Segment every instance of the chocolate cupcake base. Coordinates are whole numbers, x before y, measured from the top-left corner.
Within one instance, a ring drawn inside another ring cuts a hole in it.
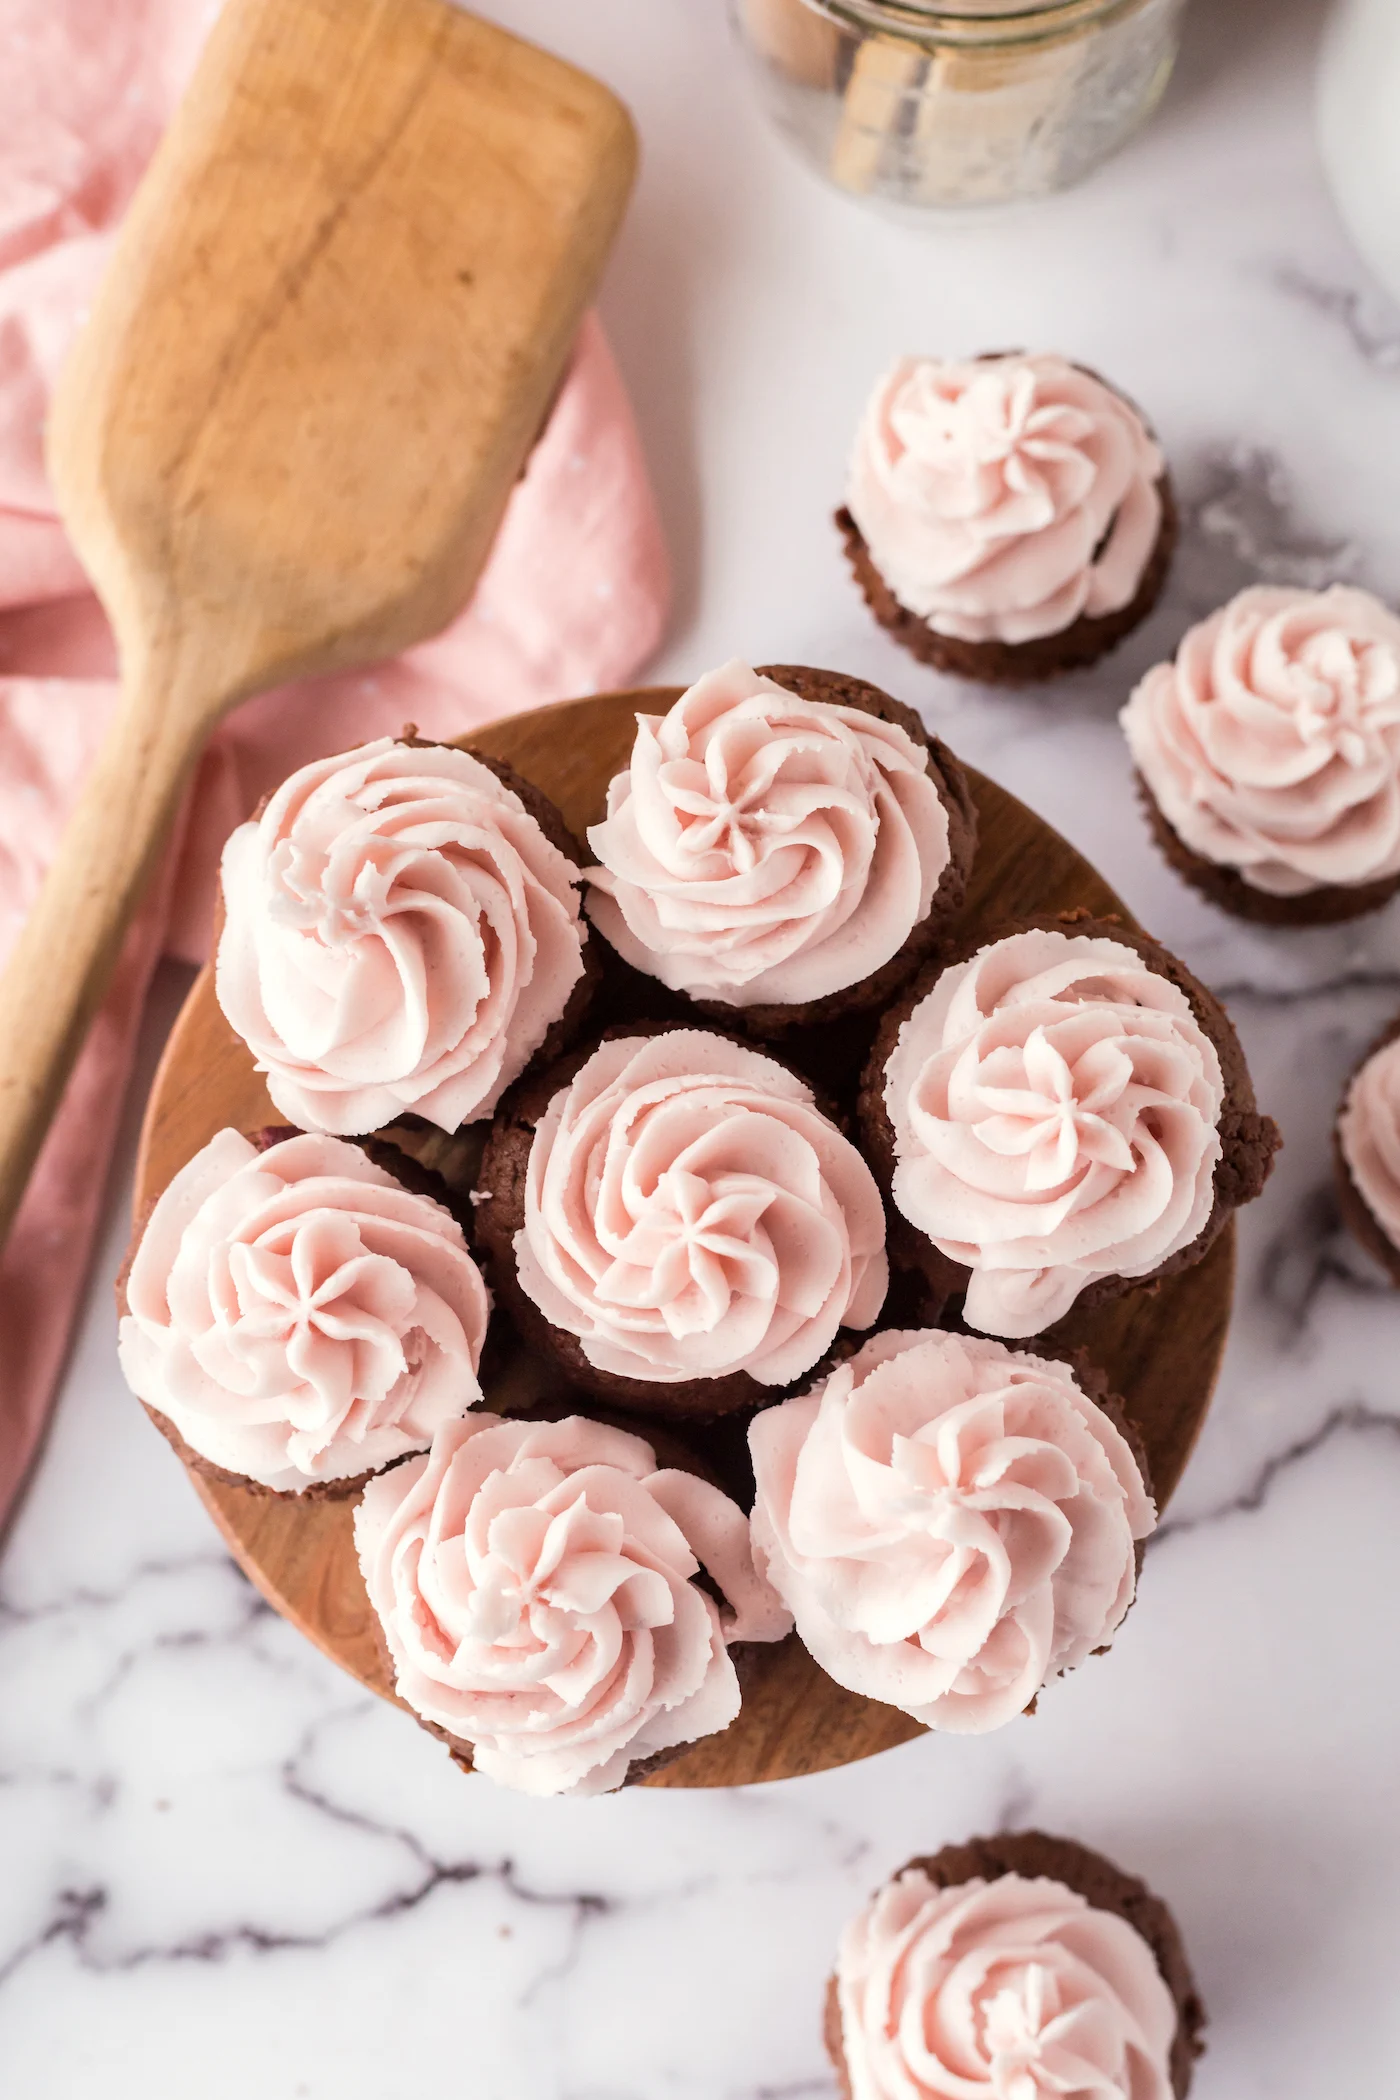
[[[657,1468],[689,1472],[728,1492],[717,1470],[694,1447],[660,1425],[640,1422],[610,1410],[588,1405],[587,1417],[644,1439],[654,1451]],[[454,1765],[465,1774],[475,1774],[473,1744],[419,1713],[395,1692],[395,1696],[405,1712],[425,1731],[445,1746]],[[638,1785],[693,1750],[697,1737],[631,1763],[618,1791]],[[729,1647],[743,1696],[747,1693],[763,1648],[762,1644],[741,1641]],[[556,1421],[584,1410],[566,1396],[511,1415],[514,1420]],[[380,1619],[371,1611],[374,1639],[388,1685],[397,1686],[396,1666]],[[485,1412],[499,1412],[487,1399]],[[708,1585],[709,1578],[702,1573],[702,1584]]]
[[[555,802],[505,760],[460,743],[420,737],[413,723],[406,724],[395,741],[416,749],[461,749],[516,795],[550,844],[580,870],[591,864],[591,858],[567,824]],[[604,944],[582,909],[578,921],[583,969],[564,1006],[523,1069],[528,1072],[563,1056],[577,1039],[604,979]],[[210,951],[217,955],[226,919],[222,880],[216,885]],[[251,814],[253,823],[261,818],[272,797],[265,793]],[[402,1120],[414,1121],[412,1109],[404,1109]]]
[[[1139,1879],[1127,1874],[1102,1855],[1074,1841],[1031,1830],[986,1837],[944,1847],[934,1855],[912,1858],[898,1872],[920,1869],[939,1890],[957,1887],[975,1880],[993,1882],[1009,1874],[1053,1880],[1081,1895],[1092,1907],[1122,1918],[1146,1942],[1177,2008],[1177,2028],[1170,2056],[1170,2071],[1176,2100],[1183,2100],[1191,2084],[1195,2061],[1204,2049],[1205,2010],[1191,1972],[1178,1927],[1167,1905]],[[847,2100],[854,2100],[845,2051],[837,1978],[829,1979],[825,2005],[824,2040]]]
[[[915,710],[866,681],[822,668],[785,664],[757,665],[757,672],[807,701],[855,709],[900,727],[927,756],[927,765],[948,818],[949,857],[927,911],[892,957],[858,982],[808,1002],[741,1005],[671,990],[609,952],[613,964],[643,986],[655,986],[652,1008],[669,1007],[761,1042],[780,1042],[808,1031],[839,1030],[843,1040],[886,1003],[946,942],[949,930],[965,899],[977,843],[977,811],[965,770],[949,748],[926,729]]]
[[[416,1453],[406,1452],[382,1465],[352,1475],[327,1479],[310,1479],[300,1489],[279,1489],[219,1465],[193,1448],[169,1418],[143,1399],[142,1408],[188,1470],[215,1484],[237,1487],[258,1499],[300,1504],[350,1500],[358,1496],[370,1479]],[[381,1135],[347,1139],[411,1193],[427,1196],[446,1210],[460,1225],[470,1248],[470,1207],[444,1177]],[[126,1253],[114,1285],[118,1320],[128,1311],[126,1282],[158,1198],[152,1198],[135,1220]],[[259,1152],[304,1134],[294,1125],[268,1125],[244,1134]]]
[[[863,980],[806,1003],[736,1006],[718,1001],[687,999],[688,1006],[721,1024],[763,1040],[776,1040],[802,1029],[823,1028],[883,1010],[889,999],[946,943],[949,927],[964,902],[977,843],[977,811],[965,771],[950,749],[925,728],[916,711],[868,682],[821,668],[784,664],[756,666],[757,672],[808,701],[853,708],[898,726],[928,755],[928,766],[949,821],[949,857],[926,915],[914,926],[897,953]]]
[[[206,1458],[190,1446],[172,1422],[149,1403],[141,1401],[149,1418],[187,1468],[212,1483],[239,1488],[259,1500],[306,1504],[347,1501],[356,1498],[377,1472],[388,1470],[388,1465],[342,1478],[311,1480],[300,1490],[277,1489],[244,1475],[235,1473]],[[410,1451],[401,1457],[419,1455]],[[400,1459],[387,1462],[396,1465]]]
[[[613,1792],[619,1792],[643,1784],[654,1775],[687,1756],[700,1742],[713,1740],[728,1733],[738,1722],[732,1721],[723,1729],[673,1746],[631,1763],[624,1778]],[[446,1746],[452,1762],[463,1774],[472,1775],[476,1772],[472,1743],[453,1736],[405,1705],[405,1709],[425,1731],[434,1736]],[[757,1643],[736,1643],[728,1649],[740,1684],[741,1699],[747,1695],[756,1659],[762,1651]],[[380,1647],[391,1682],[394,1674],[392,1660],[380,1629],[376,1628]]]
[[[1273,927],[1301,927],[1341,923],[1378,911],[1400,893],[1400,875],[1369,883],[1353,885],[1324,885],[1296,895],[1280,895],[1262,890],[1247,882],[1238,869],[1206,859],[1188,846],[1170,824],[1141,774],[1135,782],[1154,842],[1172,869],[1211,903],[1241,920]]]
[[[1175,957],[1147,934],[1130,929],[1115,917],[1097,918],[1082,910],[1017,922],[993,930],[942,965],[922,973],[882,1022],[861,1085],[857,1110],[866,1156],[886,1197],[891,1261],[918,1273],[931,1299],[944,1306],[965,1292],[973,1271],[945,1255],[895,1208],[891,1193],[896,1162],[895,1135],[884,1100],[885,1068],[905,1022],[943,972],[1000,940],[1026,931],[1041,930],[1109,939],[1127,947],[1186,996],[1197,1023],[1212,1042],[1220,1063],[1226,1094],[1218,1122],[1222,1153],[1215,1169],[1213,1210],[1199,1235],[1146,1276],[1099,1276],[1077,1295],[1069,1314],[1043,1332],[1051,1339],[1074,1318],[1133,1291],[1148,1289],[1205,1258],[1235,1209],[1260,1195],[1282,1141],[1274,1120],[1258,1111],[1242,1046],[1219,1000]],[[1033,1349],[1042,1337],[1023,1337],[1014,1345]]]
[[[1163,508],[1159,531],[1133,599],[1118,611],[1094,617],[1082,615],[1061,632],[1014,644],[997,640],[973,641],[942,633],[903,605],[880,573],[851,512],[844,506],[834,514],[852,570],[871,611],[892,636],[920,661],[940,671],[984,683],[1007,685],[1034,684],[1096,663],[1148,617],[1161,595],[1178,540],[1177,508],[1170,479],[1164,474],[1156,484]]]
[[[500,1106],[487,1143],[474,1202],[475,1241],[489,1285],[529,1349],[555,1366],[570,1386],[628,1414],[646,1418],[635,1426],[644,1435],[649,1421],[700,1422],[772,1404],[795,1388],[818,1378],[842,1344],[838,1343],[795,1384],[778,1387],[762,1384],[745,1371],[677,1381],[648,1380],[604,1371],[590,1362],[578,1337],[549,1321],[519,1283],[514,1242],[525,1221],[528,1162],[536,1130],[555,1095],[567,1088],[602,1042],[624,1038],[644,1038],[700,1026],[710,1035],[724,1032],[689,1018],[679,1021],[650,1021],[614,1026],[549,1069],[515,1085]],[[819,1098],[816,1106],[841,1128],[829,1104]]]

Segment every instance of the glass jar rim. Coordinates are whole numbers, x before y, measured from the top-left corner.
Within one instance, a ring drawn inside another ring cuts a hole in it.
[[[1056,33],[1109,15],[1128,12],[1143,5],[1145,0],[802,0],[812,11],[848,27],[862,26],[888,34],[903,34],[922,39],[934,34],[989,42],[1000,37],[1013,42]]]

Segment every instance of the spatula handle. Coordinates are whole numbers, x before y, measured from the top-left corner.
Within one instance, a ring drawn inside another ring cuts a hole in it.
[[[79,1049],[113,972],[127,929],[171,829],[199,742],[188,725],[151,708],[148,695],[128,689],[60,841],[58,852],[0,978],[0,1248],[6,1237]]]

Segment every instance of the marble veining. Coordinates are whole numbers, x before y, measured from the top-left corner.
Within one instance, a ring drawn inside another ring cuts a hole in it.
[[[1216,1505],[1189,1517],[1166,1517],[1148,1543],[1149,1551],[1172,1539],[1231,1518],[1247,1516],[1263,1508],[1279,1476],[1309,1459],[1336,1438],[1357,1436],[1386,1438],[1400,1442],[1400,1416],[1377,1410],[1359,1401],[1335,1405],[1317,1428],[1266,1459],[1248,1484]]]
[[[1400,547],[1393,467],[1400,445],[1400,319],[1351,255],[1317,178],[1308,136],[1317,0],[1213,0],[1190,13],[1182,70],[1155,125],[1083,190],[1038,208],[912,234],[824,190],[764,131],[729,52],[719,0],[650,0],[646,34],[628,0],[525,0],[488,10],[615,81],[639,116],[645,171],[602,300],[652,458],[680,573],[680,619],[654,677],[680,680],[735,654],[848,667],[916,703],[953,746],[1056,822],[1228,1003],[1286,1147],[1265,1199],[1241,1219],[1239,1302],[1218,1398],[1114,1649],[1044,1693],[1035,1716],[984,1739],[924,1738],[872,1763],[777,1787],[721,1794],[631,1790],[599,1802],[526,1802],[456,1773],[433,1740],[342,1676],[269,1611],[224,1556],[193,1490],[116,1375],[109,1285],[120,1261],[139,1091],[134,1094],[100,1262],[47,1454],[0,1562],[0,2094],[36,2100],[135,2100],[152,2092],[214,2100],[393,2100],[424,2087],[484,2100],[832,2100],[819,2034],[823,1987],[843,1919],[904,1858],[973,1832],[1041,1821],[1103,1846],[1158,1886],[1178,1911],[1213,2018],[1198,2100],[1294,2100],[1386,2089],[1400,2045],[1392,1951],[1400,1924],[1400,1731],[1393,1602],[1400,1580],[1400,1298],[1340,1227],[1331,1190],[1330,1119],[1348,1071],[1400,1004],[1400,908],[1351,926],[1288,934],[1234,924],[1175,881],[1145,836],[1115,715],[1135,679],[1222,599],[1253,580],[1395,589]],[[969,351],[1025,341],[1097,366],[1141,401],[1163,438],[1182,502],[1182,551],[1162,607],[1111,661],[1042,693],[992,694],[915,667],[871,624],[846,576],[830,522],[853,418],[876,371],[902,349]],[[146,1078],[186,980],[165,970],[145,1031]]]
[[[1322,281],[1292,263],[1280,263],[1271,273],[1275,287],[1321,316],[1340,325],[1358,356],[1384,373],[1400,371],[1400,327],[1388,298],[1382,293]]]
[[[1236,441],[1205,448],[1178,470],[1183,498],[1181,549],[1168,586],[1168,603],[1199,617],[1212,611],[1226,598],[1251,584],[1293,585],[1317,589],[1338,581],[1360,581],[1365,555],[1355,540],[1321,534],[1297,516],[1297,500],[1283,459],[1267,449]]]

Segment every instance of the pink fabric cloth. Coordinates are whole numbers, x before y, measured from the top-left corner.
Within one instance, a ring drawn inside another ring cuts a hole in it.
[[[116,980],[73,1075],[0,1264],[0,1524],[4,1521],[37,1448],[82,1290],[108,1161],[148,980],[161,951],[199,961],[207,946],[218,852],[228,831],[293,766],[415,721],[425,736],[453,736],[495,716],[625,682],[658,641],[669,595],[665,552],[630,407],[598,321],[588,318],[550,420],[515,491],[487,568],[467,609],[442,634],[384,666],[307,681],[246,703],[225,725],[203,760],[163,876],[131,931]],[[0,71],[0,961],[7,954],[45,870],[116,698],[114,653],[107,625],[58,522],[43,467],[42,427],[53,379],[107,257],[112,231],[161,132],[215,10],[185,0],[7,0]]]

